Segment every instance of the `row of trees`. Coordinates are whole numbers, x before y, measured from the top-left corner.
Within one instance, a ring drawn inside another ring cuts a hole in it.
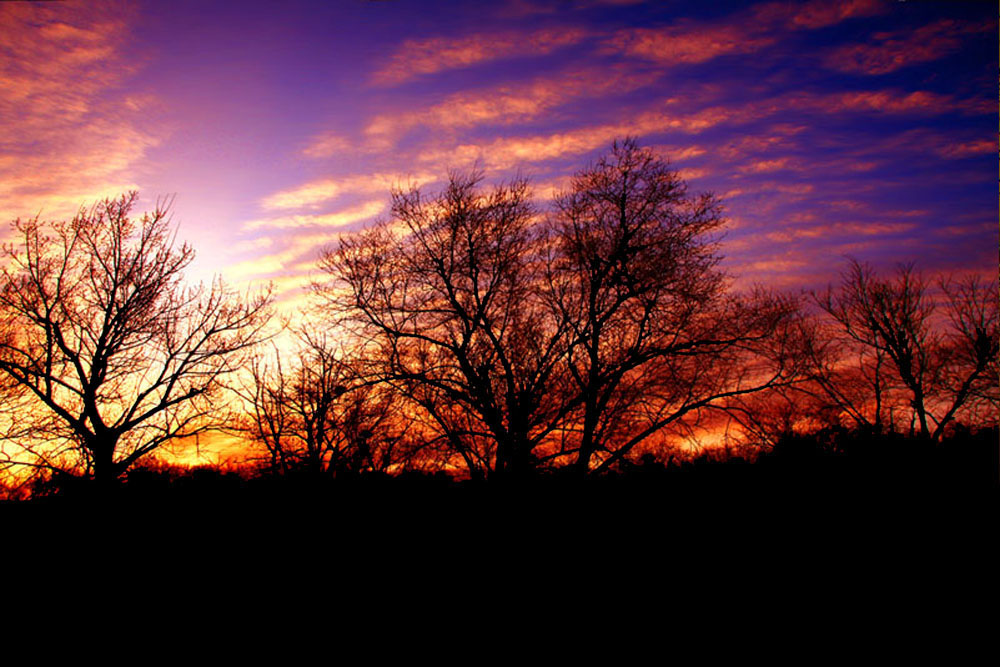
[[[571,188],[545,215],[534,208],[526,182],[517,180],[484,192],[476,175],[452,177],[444,192],[427,200],[419,190],[394,192],[390,219],[342,242],[322,257],[321,267],[331,279],[316,290],[325,312],[337,314],[337,325],[357,342],[363,378],[392,386],[420,417],[423,440],[446,443],[446,448],[472,476],[520,475],[540,465],[570,465],[581,472],[605,470],[682,418],[716,401],[788,382],[795,376],[795,355],[788,349],[795,310],[792,300],[762,292],[735,295],[718,266],[716,235],[723,223],[718,202],[709,195],[692,196],[676,173],[653,154],[627,141],[576,178]]]
[[[67,223],[16,222],[20,243],[6,248],[0,306],[0,361],[8,455],[16,442],[16,463],[112,479],[164,443],[217,426],[223,410],[227,427],[258,443],[275,473],[304,467],[326,475],[407,467],[458,469],[475,478],[519,477],[545,466],[598,474],[695,428],[719,429],[720,417],[764,444],[783,432],[846,420],[870,429],[905,429],[938,440],[953,422],[995,423],[997,407],[997,291],[974,279],[941,283],[942,302],[910,265],[884,280],[865,265],[853,262],[839,287],[806,299],[755,289],[738,291],[720,267],[721,204],[711,195],[694,195],[664,160],[628,139],[577,175],[567,192],[540,211],[523,179],[484,189],[480,174],[452,175],[443,192],[429,198],[417,189],[393,191],[390,219],[343,239],[319,260],[325,279],[315,286],[317,321],[298,326],[298,354],[288,356],[259,347],[270,311],[268,295],[235,295],[221,283],[189,289],[179,280],[194,251],[173,242],[164,205],[137,221],[129,217],[135,194],[102,203]]]

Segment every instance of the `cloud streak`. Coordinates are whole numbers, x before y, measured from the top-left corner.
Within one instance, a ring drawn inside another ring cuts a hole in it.
[[[156,101],[146,94],[114,92],[137,70],[120,47],[127,42],[132,13],[126,9],[68,3],[3,3],[0,7],[0,42],[5,50],[0,62],[0,126],[4,127],[0,165],[0,210],[5,218],[43,213],[47,218],[72,214],[79,206],[138,186],[135,167],[162,138],[141,122]]]
[[[688,22],[680,22],[665,29],[640,29],[621,31],[606,42],[606,48],[627,55],[670,65],[685,64],[700,64],[724,55],[753,53],[776,42],[773,36],[748,34],[743,27],[735,25],[703,26]]]
[[[652,84],[660,75],[656,72],[633,71],[630,67],[619,66],[567,70],[553,76],[539,77],[524,84],[508,84],[480,90],[452,94],[440,102],[422,110],[377,115],[365,129],[366,138],[380,147],[390,147],[400,135],[417,126],[440,130],[478,127],[485,125],[506,125],[531,121],[558,108],[578,100],[609,95],[622,95]]]
[[[845,72],[873,76],[884,75],[916,64],[934,61],[953,53],[960,48],[965,37],[980,33],[996,31],[996,24],[975,24],[946,19],[922,27],[913,31],[892,31],[875,33],[867,44],[848,45],[835,49],[825,60],[825,65],[829,68]]]
[[[882,13],[886,10],[885,3],[874,0],[847,0],[840,2],[814,0],[810,2],[781,2],[760,4],[737,14],[712,21],[682,19],[663,27],[620,30],[604,41],[605,50],[652,61],[668,66],[701,64],[723,56],[752,54],[777,44],[787,31],[812,30],[828,27],[849,19]]]
[[[386,200],[372,200],[353,207],[334,212],[314,215],[294,215],[260,219],[247,222],[243,226],[243,230],[274,229],[282,229],[286,230],[313,227],[335,228],[344,227],[359,222],[371,219],[380,214],[386,209]]]
[[[267,210],[315,209],[328,201],[349,195],[370,195],[380,193],[388,196],[391,190],[397,186],[408,187],[412,185],[417,186],[434,180],[438,177],[429,173],[410,175],[399,173],[370,173],[338,178],[326,178],[312,181],[296,187],[271,194],[261,201],[261,206]]]
[[[577,44],[589,37],[586,30],[571,28],[536,30],[527,34],[513,31],[496,34],[480,34],[457,37],[442,37],[405,41],[383,66],[376,70],[372,76],[372,82],[379,86],[391,86],[403,83],[419,77],[504,59],[547,55],[556,50]]]

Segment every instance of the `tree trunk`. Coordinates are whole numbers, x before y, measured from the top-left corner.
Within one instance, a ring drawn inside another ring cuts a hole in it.
[[[589,471],[589,463],[595,449],[594,439],[597,423],[596,401],[589,394],[586,401],[583,430],[580,447],[577,460],[575,466],[576,471],[579,476],[585,476]]]
[[[119,474],[119,470],[113,459],[115,447],[113,443],[97,443],[92,447],[94,481],[98,489],[105,490],[109,490],[115,487],[117,483]]]

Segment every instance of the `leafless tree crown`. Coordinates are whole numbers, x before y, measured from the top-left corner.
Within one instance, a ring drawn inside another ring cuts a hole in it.
[[[14,222],[18,242],[4,246],[0,290],[0,374],[18,393],[6,406],[21,427],[16,445],[33,456],[17,458],[18,462],[113,480],[140,458],[173,439],[199,433],[210,426],[225,376],[243,363],[268,318],[268,294],[240,298],[217,279],[209,286],[186,287],[182,272],[191,264],[195,251],[187,244],[176,245],[165,204],[138,218],[131,216],[137,192],[99,203],[68,221],[46,223],[36,219]]]
[[[724,223],[718,201],[710,195],[692,195],[676,172],[653,153],[630,140],[615,144],[610,155],[578,174],[571,187],[545,215],[534,208],[526,182],[519,180],[483,192],[480,175],[453,174],[445,191],[429,199],[417,190],[393,192],[392,219],[344,240],[323,257],[322,267],[332,280],[317,290],[330,317],[350,325],[377,377],[390,384],[424,417],[430,438],[441,443],[476,476],[514,473],[549,463],[574,462],[581,472],[606,469],[665,428],[718,401],[788,380],[790,367],[778,348],[794,304],[759,291],[742,297],[729,293],[726,277],[718,270],[717,233]]]
[[[819,369],[817,380],[823,393],[861,424],[872,424],[881,429],[886,421],[882,414],[886,410],[912,417],[912,429],[926,438],[940,441],[949,425],[960,416],[973,416],[972,423],[995,423],[1000,394],[997,369],[998,341],[998,298],[996,289],[974,276],[939,281],[940,294],[935,296],[932,284],[911,264],[899,266],[890,278],[880,277],[871,266],[852,259],[839,287],[814,296],[815,301],[837,326],[841,340],[833,339],[840,352],[832,358],[842,361],[839,369],[829,362]],[[846,363],[847,371],[867,377],[871,390],[853,399],[843,381],[845,357],[855,359],[855,364]],[[866,412],[861,403],[868,396],[874,397],[874,405]],[[902,404],[893,398],[903,393],[908,399]]]

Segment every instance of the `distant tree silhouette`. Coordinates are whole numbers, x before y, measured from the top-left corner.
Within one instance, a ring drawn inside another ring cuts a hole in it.
[[[891,278],[880,278],[872,267],[852,259],[839,287],[814,296],[815,301],[837,326],[841,355],[855,353],[873,391],[874,425],[880,428],[884,421],[880,415],[887,403],[895,412],[912,415],[911,428],[927,439],[941,440],[947,427],[962,415],[975,425],[995,425],[1000,394],[997,365],[998,345],[998,295],[996,289],[975,277],[940,280],[944,315],[931,292],[931,284],[910,264],[899,266]],[[859,413],[844,397],[843,382],[831,373],[837,362],[820,369],[818,384],[828,397],[847,412]],[[906,401],[892,400],[901,391],[906,395]]]
[[[826,424],[826,415],[817,413],[821,403],[792,385],[780,385],[768,390],[734,397],[725,402],[724,407],[727,417],[731,419],[726,435],[747,450],[746,454],[749,459],[761,452],[770,451],[780,442],[803,432],[808,432]]]
[[[891,371],[889,359],[884,350],[873,346],[861,345],[839,330],[836,323],[805,317],[803,321],[804,342],[803,351],[809,366],[808,381],[797,385],[793,400],[810,414],[815,427],[846,425],[863,430],[876,432],[896,430],[897,420],[905,420],[908,412],[899,410],[898,396],[902,387]]]
[[[19,391],[5,406],[5,418],[25,427],[7,461],[112,482],[142,457],[174,439],[200,433],[212,426],[225,376],[243,364],[268,317],[269,295],[240,297],[216,279],[211,286],[185,287],[181,275],[195,257],[190,245],[175,245],[166,204],[137,219],[130,216],[138,194],[133,192],[80,211],[72,220],[47,223],[36,219],[12,223],[19,242],[3,246],[4,265],[0,274],[0,377]]]
[[[258,356],[252,363],[249,380],[240,393],[247,401],[250,412],[239,421],[235,430],[262,446],[267,452],[270,472],[280,474],[298,470],[330,477],[366,472],[382,472],[408,463],[414,453],[408,433],[410,422],[387,387],[375,385],[359,375],[356,361],[350,358],[347,351],[334,346],[325,334],[304,329],[298,335],[298,351],[285,362],[277,351],[269,360]]]

